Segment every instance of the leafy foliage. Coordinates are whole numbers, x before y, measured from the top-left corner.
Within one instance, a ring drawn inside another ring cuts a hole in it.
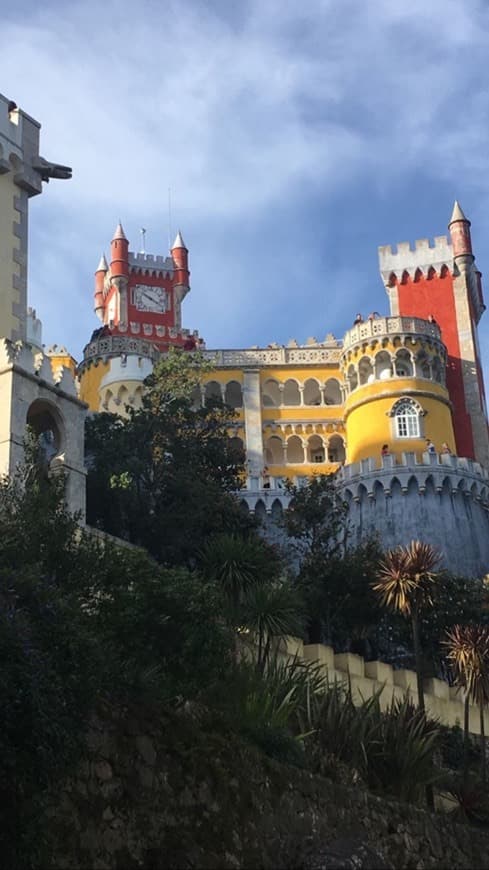
[[[234,638],[219,615],[223,608],[219,590],[186,571],[162,569],[143,552],[100,543],[82,530],[64,508],[62,479],[47,480],[41,467],[32,462],[17,477],[0,485],[0,653],[5,664],[0,675],[0,702],[3,716],[0,743],[2,857],[10,867],[46,866],[41,853],[44,833],[36,828],[37,807],[44,790],[75,764],[83,749],[83,733],[92,714],[102,699],[120,703],[146,701],[172,703],[199,696],[214,682],[222,678],[233,657]]]
[[[308,721],[313,731],[307,747],[317,769],[328,775],[338,762],[349,767],[357,781],[362,781],[373,790],[414,803],[420,800],[426,787],[435,782],[439,776],[434,764],[434,756],[439,737],[438,723],[429,720],[406,699],[399,701],[393,700],[385,712],[381,711],[380,700],[381,690],[359,704],[354,703],[351,690],[335,682],[323,695],[313,695],[312,712]]]
[[[88,456],[87,517],[90,523],[145,547],[160,562],[167,565],[194,565],[197,553],[209,536],[222,532],[245,531],[250,527],[250,519],[244,514],[232,493],[240,488],[244,455],[237,453],[228,436],[229,425],[234,411],[215,399],[203,407],[194,407],[192,395],[207,369],[198,354],[173,351],[157,364],[147,383],[141,410],[130,410],[129,420],[122,420],[112,415],[100,414],[86,422],[86,451]]]
[[[397,611],[403,615],[410,616],[413,611],[419,612],[424,606],[429,606],[433,605],[432,585],[435,580],[435,570],[440,561],[440,554],[430,545],[420,541],[413,541],[406,547],[399,547],[388,552],[380,563],[378,573],[378,580],[373,587],[374,591],[378,593],[381,605]]]

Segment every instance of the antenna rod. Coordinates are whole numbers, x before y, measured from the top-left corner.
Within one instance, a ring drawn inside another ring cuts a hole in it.
[[[172,238],[172,229],[171,200],[171,189],[169,186],[168,191],[168,249],[171,250]]]
[[[143,254],[147,253],[145,251],[145,239],[146,231],[145,227],[140,229],[141,239],[141,253]]]

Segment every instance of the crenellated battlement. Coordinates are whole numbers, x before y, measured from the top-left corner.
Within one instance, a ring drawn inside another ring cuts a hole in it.
[[[129,252],[129,267],[157,270],[173,273],[174,269],[174,263],[172,258],[168,256]]]
[[[386,710],[393,698],[401,700],[408,694],[416,705],[418,700],[417,681],[416,673],[409,669],[396,669],[391,665],[381,661],[367,661],[359,655],[348,653],[336,653],[332,647],[322,644],[304,644],[301,638],[289,637],[280,641],[278,655],[284,659],[292,658],[315,663],[331,681],[351,687],[354,703],[357,704],[379,692],[381,708]],[[430,678],[424,680],[425,703],[429,715],[439,718],[442,724],[450,726],[462,726],[464,718],[464,706],[461,691],[441,679]],[[480,717],[478,705],[469,702],[469,732],[476,735],[480,734]],[[484,712],[485,734],[489,725],[489,709]]]
[[[489,474],[480,464],[470,459],[449,454],[437,454],[405,452],[397,455],[369,458],[342,467],[338,473],[338,483],[355,500],[361,499],[365,494],[368,498],[374,498],[380,487],[386,495],[391,495],[397,484],[404,495],[410,488],[423,495],[430,486],[440,494],[444,489],[449,493],[454,494],[461,493],[489,506]]]
[[[399,242],[395,248],[390,245],[378,247],[379,267],[384,283],[389,286],[394,278],[400,281],[405,272],[413,278],[418,270],[425,274],[431,269],[438,273],[445,267],[451,271],[453,267],[453,248],[447,237],[445,235],[435,237],[432,245],[429,239],[420,239],[415,241],[414,248],[412,248],[410,242]]]
[[[50,357],[66,353],[65,348],[58,349],[55,344],[50,350],[56,349],[52,353],[41,351],[37,347],[24,342],[16,342],[3,338],[0,342],[0,373],[12,369],[40,382],[43,386],[59,389],[68,397],[77,398],[76,384],[71,369],[63,365],[56,366],[54,372]]]

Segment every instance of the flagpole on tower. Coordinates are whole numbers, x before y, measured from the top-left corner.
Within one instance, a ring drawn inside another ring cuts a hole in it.
[[[168,249],[171,250],[172,238],[172,228],[171,199],[171,189],[169,186],[168,191]]]
[[[145,239],[146,231],[145,227],[140,229],[141,239],[141,253],[143,254],[147,253],[145,251]]]

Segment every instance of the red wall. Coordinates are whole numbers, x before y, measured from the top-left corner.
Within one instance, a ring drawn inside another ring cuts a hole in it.
[[[400,315],[416,317],[427,319],[431,313],[441,329],[442,339],[448,350],[447,386],[453,406],[453,419],[457,451],[459,456],[474,458],[474,448],[472,427],[470,417],[466,410],[461,357],[456,318],[452,275],[448,272],[443,276],[428,278],[421,276],[419,280],[413,281],[408,275],[398,286],[399,310]],[[426,422],[427,433],[429,436],[429,418]],[[435,445],[439,450],[441,445]]]

